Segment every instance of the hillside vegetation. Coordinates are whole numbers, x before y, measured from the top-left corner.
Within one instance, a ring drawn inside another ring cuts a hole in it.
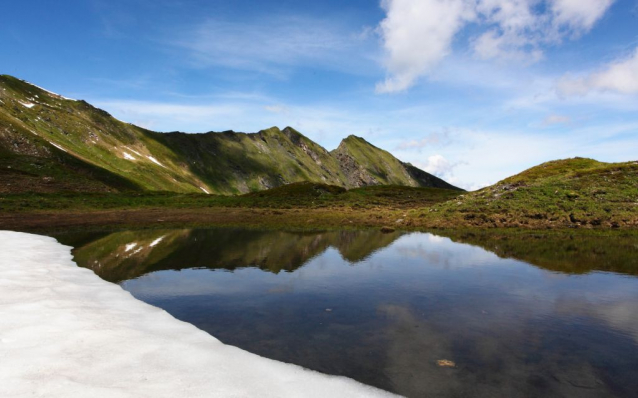
[[[335,209],[362,210],[383,208],[388,209],[409,209],[443,202],[459,196],[460,191],[434,188],[419,188],[399,186],[370,186],[347,190],[338,186],[307,182],[299,182],[267,190],[235,196],[194,194],[190,193],[151,192],[138,193],[134,192],[118,193],[26,193],[0,196],[0,213],[24,213],[37,211],[64,210],[130,209],[153,208],[176,209],[195,209],[221,207],[238,208],[291,209]]]
[[[400,185],[416,187],[437,187],[457,189],[442,180],[397,159],[360,138],[349,136],[333,154],[289,126],[282,130],[276,127],[249,134],[233,132],[195,134],[154,132],[121,121],[81,100],[71,100],[10,76],[2,75],[0,79],[0,193],[39,192],[98,192],[165,191],[193,193],[239,194],[263,190],[296,182],[308,181],[350,188],[372,185]]]
[[[638,162],[616,163],[603,163],[591,159],[575,158],[548,162],[527,170],[484,189],[459,196],[453,200],[418,212],[418,216],[425,222],[439,226],[520,227],[638,227]]]

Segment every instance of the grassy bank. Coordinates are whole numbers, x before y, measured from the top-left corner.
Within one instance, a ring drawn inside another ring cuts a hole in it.
[[[546,163],[478,191],[468,193],[446,189],[393,186],[372,186],[348,190],[341,187],[307,182],[292,184],[268,190],[237,196],[167,193],[36,193],[4,194],[0,196],[0,222],[4,228],[38,228],[46,226],[123,225],[131,224],[153,226],[158,223],[180,223],[197,226],[220,225],[239,225],[260,227],[293,228],[381,227],[409,230],[480,228],[549,229],[593,229],[597,230],[638,229],[638,162],[608,164],[588,159],[577,158]]]
[[[340,187],[313,183],[297,183],[273,189],[239,196],[230,196],[195,194],[184,194],[165,192],[131,193],[39,193],[7,194],[0,196],[0,213],[30,213],[40,211],[83,211],[126,209],[149,209],[153,208],[172,209],[200,209],[220,207],[230,208],[301,209],[315,209],[330,208],[371,209],[381,207],[385,209],[412,209],[444,202],[458,196],[460,191],[431,188],[418,188],[398,186],[376,186],[347,190]]]

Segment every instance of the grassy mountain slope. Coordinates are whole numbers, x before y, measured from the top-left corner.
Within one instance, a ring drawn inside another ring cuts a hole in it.
[[[63,158],[73,158],[128,181],[130,185],[145,190],[172,190],[186,192],[196,192],[202,183],[193,173],[179,165],[179,159],[171,150],[153,139],[153,133],[129,124],[118,121],[105,112],[94,107],[83,101],[69,100],[12,77],[0,76],[0,143],[5,151],[20,157],[27,155],[48,159],[54,163]],[[119,191],[119,185],[110,187]],[[92,186],[84,190],[93,191]]]
[[[438,226],[450,225],[530,227],[638,227],[638,162],[616,163],[605,163],[583,158],[575,158],[548,162],[532,168],[484,189],[460,196],[453,200],[426,210],[421,217]]]
[[[171,133],[165,134],[157,134],[157,139],[189,161],[189,167],[205,181],[214,192],[227,193],[240,193],[258,191],[295,182],[306,181],[320,182],[334,185],[345,186],[346,180],[337,162],[325,149],[293,129],[288,127],[283,130],[274,127],[254,134],[237,133],[233,132],[198,134]]]
[[[409,164],[400,161],[388,152],[374,146],[362,138],[352,135],[341,141],[339,147],[331,152],[339,162],[344,173],[348,177],[347,185],[357,187],[371,185],[399,185],[417,187],[431,187],[451,189],[456,189],[456,187]]]
[[[367,185],[390,184],[414,186],[445,186],[438,179],[422,171],[403,164],[391,155],[363,141],[350,151],[347,160],[363,166],[373,177],[365,180],[346,174],[351,171],[358,175],[358,171],[343,165],[343,157],[335,156],[292,128],[279,129],[275,127],[252,134],[230,132],[195,134],[153,132],[121,121],[83,101],[70,100],[10,76],[1,75],[0,83],[0,162],[10,163],[0,170],[0,183],[5,182],[3,189],[12,193],[16,189],[39,192],[68,191],[97,192],[135,190],[234,194],[258,191],[295,182],[308,181],[336,185],[349,188]],[[36,173],[23,165],[33,163],[33,157],[47,164]],[[50,184],[43,188],[36,181],[48,180]],[[14,170],[10,175],[8,165]]]

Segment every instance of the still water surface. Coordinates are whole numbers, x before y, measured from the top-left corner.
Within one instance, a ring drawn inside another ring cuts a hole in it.
[[[545,237],[541,236],[505,237],[457,236],[452,239],[423,233],[381,233],[377,231],[349,231],[301,233],[229,229],[185,230],[151,230],[57,236],[64,243],[73,244],[75,260],[108,281],[118,283],[140,300],[162,308],[183,321],[190,322],[224,342],[257,354],[331,374],[345,376],[410,397],[573,397],[638,397],[638,239],[630,238]]]

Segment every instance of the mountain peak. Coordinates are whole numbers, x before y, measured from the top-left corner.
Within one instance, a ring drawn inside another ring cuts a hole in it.
[[[405,165],[388,152],[374,146],[361,137],[351,135],[344,139],[337,150],[330,152],[289,125],[283,129],[274,126],[254,134],[233,132],[195,134],[155,132],[122,122],[84,101],[70,101],[24,81],[4,75],[0,77],[0,99],[0,153],[12,154],[17,171],[21,163],[30,164],[27,156],[42,157],[69,180],[54,187],[37,183],[48,174],[34,176],[32,183],[26,183],[27,174],[13,174],[24,179],[10,184],[12,190],[24,189],[97,191],[131,189],[156,191],[197,192],[232,194],[263,190],[287,184],[306,181],[350,188],[368,185],[393,185],[449,187],[423,171]],[[80,178],[84,183],[75,184]]]

